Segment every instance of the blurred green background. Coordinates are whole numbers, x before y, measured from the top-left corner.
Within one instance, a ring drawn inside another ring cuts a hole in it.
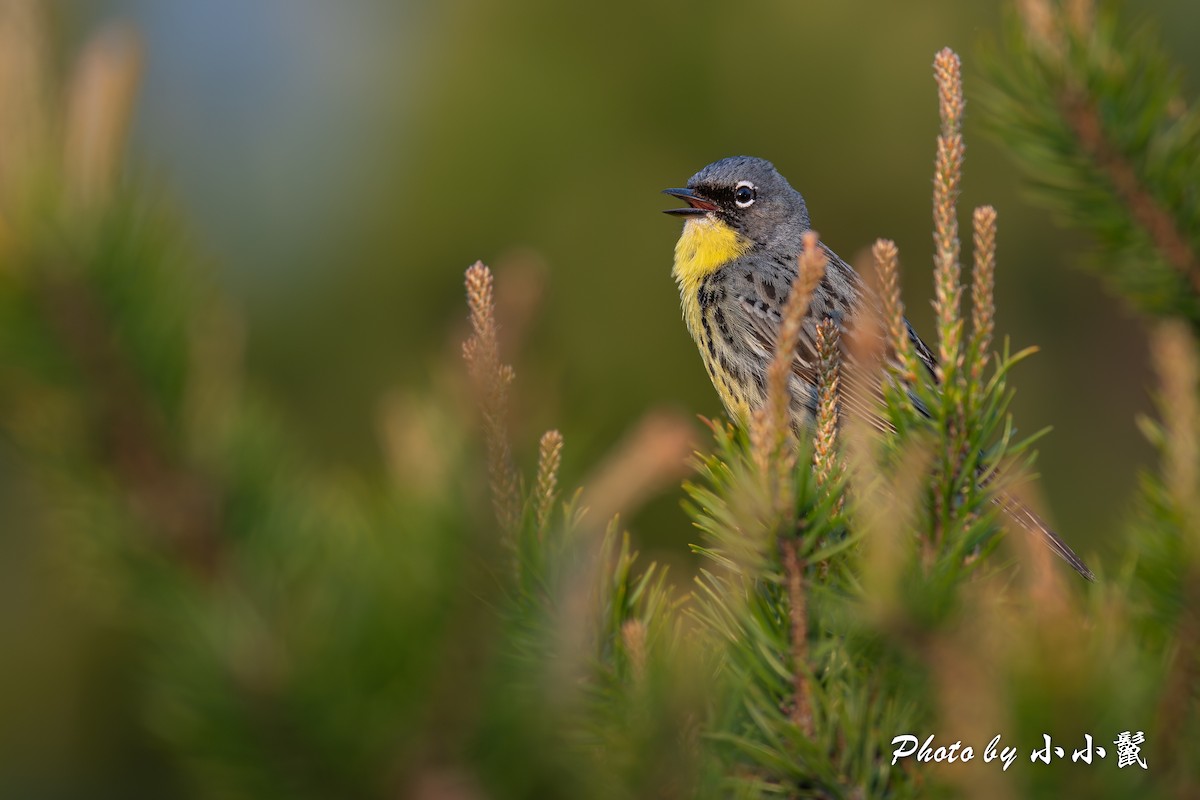
[[[1150,456],[1132,421],[1150,406],[1142,324],[1077,267],[1089,245],[1026,202],[1011,164],[972,115],[977,43],[1002,31],[1002,4],[951,2],[564,3],[551,0],[416,2],[285,0],[108,0],[59,6],[67,48],[107,21],[130,21],[145,38],[146,70],[131,143],[136,171],[168,188],[224,290],[247,315],[251,377],[305,433],[316,457],[335,468],[377,471],[382,462],[376,417],[380,399],[400,386],[421,391],[455,360],[464,317],[462,271],[478,257],[504,274],[515,263],[529,285],[542,278],[540,306],[516,353],[520,455],[528,461],[539,431],[556,425],[567,437],[565,480],[575,482],[648,409],[664,406],[690,414],[718,414],[719,404],[683,327],[669,269],[678,222],[658,213],[672,203],[658,193],[722,155],[749,154],[770,158],[808,199],[815,229],[846,258],[856,257],[880,235],[900,244],[910,315],[920,331],[930,332],[930,192],[937,114],[930,65],[936,49],[949,45],[964,57],[968,107],[963,221],[974,204],[991,203],[999,209],[998,329],[1019,347],[1037,343],[1042,352],[1017,370],[1015,415],[1022,432],[1055,427],[1040,447],[1041,488],[1050,516],[1081,553],[1106,552],[1117,529],[1137,470]],[[1153,19],[1191,77],[1200,72],[1200,18],[1187,0],[1137,3],[1137,19]],[[655,547],[675,549],[691,537],[674,490],[653,502],[631,525]]]
[[[844,257],[855,260],[880,235],[900,244],[910,315],[920,331],[931,332],[931,183],[937,113],[931,62],[943,45],[961,53],[968,83],[967,152],[962,221],[976,204],[999,208],[998,330],[1018,348],[1037,343],[1042,352],[1017,369],[1014,414],[1022,432],[1055,427],[1040,445],[1041,490],[1049,516],[1082,555],[1113,553],[1138,466],[1152,458],[1133,421],[1151,406],[1143,325],[1078,267],[1090,245],[1026,202],[1012,164],[982,132],[970,101],[978,87],[977,44],[1001,33],[1003,4],[951,2],[566,3],[543,0],[496,2],[386,2],[382,0],[59,0],[51,4],[64,76],[83,42],[108,23],[131,23],[144,39],[145,69],[130,145],[130,172],[168,195],[214,279],[247,320],[250,382],[284,412],[316,461],[334,472],[376,475],[386,467],[378,423],[381,403],[398,392],[443,392],[446,372],[457,369],[466,315],[461,278],[468,264],[482,258],[496,269],[501,290],[514,284],[541,301],[515,347],[518,456],[529,465],[540,432],[555,426],[566,435],[564,482],[573,487],[647,411],[666,407],[688,416],[719,414],[720,405],[681,321],[669,264],[679,222],[658,213],[673,203],[660,194],[714,159],[739,153],[769,157],[806,197],[816,229]],[[29,772],[81,774],[78,785],[99,786],[113,773],[160,790],[172,782],[158,744],[126,734],[144,676],[125,671],[126,632],[97,629],[88,612],[107,601],[82,567],[13,524],[0,542],[0,661],[21,679],[2,682],[0,754],[35,761]],[[1155,23],[1186,73],[1189,95],[1200,72],[1200,19],[1193,0],[1143,0],[1130,12]],[[680,561],[693,534],[672,487],[628,523],[653,556]],[[13,451],[0,442],[0,522],[48,499],[33,493]],[[46,580],[61,570],[80,580]]]

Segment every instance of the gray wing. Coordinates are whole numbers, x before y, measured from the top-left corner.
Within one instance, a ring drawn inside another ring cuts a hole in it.
[[[895,354],[879,321],[882,314],[854,314],[866,304],[878,311],[878,301],[858,275],[833,252],[825,248],[829,261],[825,277],[811,299],[809,312],[799,339],[792,377],[792,395],[795,406],[797,397],[809,415],[805,421],[811,421],[816,409],[816,325],[824,318],[834,319],[842,333],[842,362],[840,402],[843,408],[884,433],[894,432],[894,426],[882,414],[885,404],[882,382],[897,372],[883,369],[884,360],[895,362]],[[783,266],[773,274],[748,275],[735,289],[737,325],[763,364],[769,364],[774,355],[782,314],[796,272]],[[1073,550],[1038,516],[1010,494],[1001,491],[992,500],[1019,526],[1038,535],[1059,556],[1090,582],[1095,577]],[[916,354],[933,381],[937,383],[937,358],[906,321],[908,336]],[[846,346],[854,336],[876,336],[881,338],[873,347]],[[923,414],[929,414],[912,390],[907,392],[915,407]],[[981,485],[988,484],[984,468],[980,469]],[[855,330],[863,324],[874,326],[874,330]],[[863,357],[857,350],[876,355]],[[775,302],[765,302],[764,297],[774,298]]]
[[[823,246],[828,258],[827,272],[810,299],[809,311],[802,329],[793,366],[791,394],[805,422],[809,422],[816,410],[817,359],[816,326],[823,319],[833,319],[841,333],[842,364],[840,401],[844,410],[883,432],[894,432],[894,426],[882,415],[886,405],[882,381],[886,379],[882,360],[894,358],[885,333],[874,321],[878,317],[856,313],[866,303],[876,306],[877,301],[858,275],[834,253]],[[764,366],[773,359],[784,308],[795,277],[795,261],[776,263],[773,270],[762,270],[734,277],[730,285],[733,295],[734,326]],[[932,373],[935,363],[932,353],[909,327],[917,355]],[[850,346],[852,337],[860,335],[879,337],[869,348]],[[872,331],[860,331],[855,328],[865,319],[877,329]],[[915,405],[924,412],[920,402],[913,396]]]
[[[843,408],[882,432],[894,432],[894,426],[882,414],[885,404],[882,381],[890,379],[897,371],[883,369],[883,360],[895,361],[895,354],[879,321],[878,301],[854,271],[831,251],[825,248],[829,261],[825,277],[811,298],[810,309],[801,333],[793,366],[792,398],[803,397],[806,410],[814,415],[816,404],[816,326],[822,318],[834,319],[842,333],[841,403]],[[773,358],[783,309],[796,273],[781,267],[780,271],[743,282],[736,297],[739,322],[766,365]],[[1094,575],[1068,545],[1038,516],[1010,494],[1000,491],[992,499],[1009,518],[1025,529],[1039,536],[1055,553],[1089,581],[1094,580]],[[937,382],[937,361],[932,351],[905,320],[907,332],[914,351],[933,381]],[[882,339],[870,347],[857,348],[846,344],[855,336],[876,336]],[[908,394],[915,407],[923,414],[929,415],[916,394],[909,390]],[[869,303],[875,314],[855,313]],[[980,468],[981,485],[987,485],[986,469]],[[871,325],[875,330],[855,330],[860,325]],[[775,297],[776,303],[766,303],[763,295]],[[863,357],[857,350],[877,355]]]

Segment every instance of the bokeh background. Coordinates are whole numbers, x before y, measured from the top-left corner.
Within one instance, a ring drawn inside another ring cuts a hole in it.
[[[66,69],[77,46],[105,24],[131,24],[144,39],[145,70],[131,136],[129,169],[171,197],[206,268],[248,322],[248,379],[291,420],[314,458],[334,470],[377,474],[384,468],[378,421],[381,401],[398,393],[435,391],[456,362],[464,321],[462,270],[481,258],[539,300],[511,355],[518,371],[517,432],[527,464],[540,431],[557,426],[566,436],[564,478],[577,485],[619,438],[653,408],[716,416],[720,406],[681,322],[669,265],[679,222],[658,213],[672,202],[659,194],[718,157],[744,153],[770,158],[807,198],[816,230],[843,256],[854,259],[880,235],[899,242],[910,315],[920,331],[931,331],[931,179],[937,116],[931,61],[947,45],[963,56],[968,104],[964,209],[987,202],[999,208],[998,330],[1018,348],[1036,343],[1042,351],[1016,371],[1014,415],[1023,433],[1054,426],[1040,445],[1041,492],[1049,516],[1084,556],[1111,554],[1139,467],[1152,457],[1133,420],[1151,407],[1142,323],[1080,267],[1091,244],[1025,201],[1014,167],[972,114],[978,44],[1003,32],[1003,4],[991,2],[646,2],[298,0],[90,0],[52,5]],[[1184,69],[1189,95],[1200,72],[1200,15],[1190,0],[1144,0],[1129,12],[1157,27]],[[653,499],[628,524],[653,554],[676,558],[691,537],[676,488]],[[93,742],[100,731],[80,731],[79,742]],[[114,676],[96,676],[88,694]]]
[[[540,304],[514,358],[520,379],[522,442],[555,425],[567,435],[566,475],[578,478],[645,411],[660,406],[713,416],[721,408],[679,319],[669,263],[679,223],[657,213],[671,202],[658,194],[722,155],[749,154],[770,158],[807,198],[816,230],[844,257],[856,257],[880,235],[900,244],[910,315],[921,331],[930,331],[930,191],[937,116],[930,65],[936,49],[949,45],[962,55],[966,72],[968,153],[962,208],[990,202],[1000,210],[998,325],[1017,348],[1037,344],[1042,352],[1017,371],[1015,414],[1020,430],[1055,429],[1040,445],[1041,486],[1050,516],[1082,551],[1108,551],[1139,465],[1150,458],[1133,418],[1149,406],[1144,336],[1138,320],[1079,268],[1090,245],[1026,202],[1011,163],[971,112],[977,46],[1003,32],[1005,4],[960,2],[562,3],[549,0],[430,2],[283,0],[102,0],[62,6],[64,29],[77,38],[108,22],[131,22],[145,39],[146,70],[132,138],[135,169],[167,186],[226,292],[247,315],[253,379],[296,419],[321,459],[369,470],[380,467],[376,410],[381,397],[399,387],[427,386],[454,352],[463,318],[461,271],[478,258],[504,273],[507,261],[537,283]],[[1200,16],[1188,0],[1147,0],[1130,11],[1159,28],[1190,77],[1200,72]],[[689,538],[676,493],[652,503],[636,528],[671,547]]]

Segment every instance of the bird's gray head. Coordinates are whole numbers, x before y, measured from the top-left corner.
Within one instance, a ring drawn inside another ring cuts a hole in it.
[[[664,213],[686,216],[708,215],[727,224],[755,245],[766,246],[789,243],[797,247],[801,236],[811,226],[804,199],[767,160],[744,156],[737,156],[719,160],[703,168],[689,180],[685,189],[666,189],[665,193],[682,199],[689,204],[686,208],[670,209]]]

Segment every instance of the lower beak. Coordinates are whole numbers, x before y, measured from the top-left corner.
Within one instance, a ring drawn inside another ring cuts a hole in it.
[[[701,216],[717,209],[716,205],[709,200],[697,194],[693,190],[686,188],[672,188],[663,190],[663,193],[684,200],[689,207],[665,209],[664,213],[681,216]]]

